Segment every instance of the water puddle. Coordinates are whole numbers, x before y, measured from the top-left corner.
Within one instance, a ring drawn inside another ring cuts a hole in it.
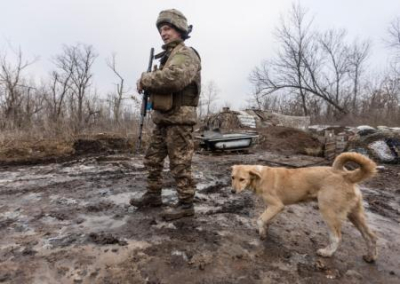
[[[121,205],[128,204],[130,199],[133,198],[138,198],[143,194],[139,192],[128,192],[126,193],[122,193],[108,196],[104,198],[105,200],[110,201],[117,205]]]
[[[86,228],[91,230],[92,231],[110,230],[118,228],[126,224],[126,222],[129,217],[130,216],[126,216],[121,219],[115,219],[109,216],[95,216],[81,215],[80,217],[86,220],[78,226],[81,228]]]

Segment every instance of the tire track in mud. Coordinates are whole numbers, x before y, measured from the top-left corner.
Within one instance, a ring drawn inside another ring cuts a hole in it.
[[[374,190],[372,194],[370,189],[367,194],[364,195],[364,200],[368,202],[369,210],[382,216],[392,219],[392,220],[400,222],[400,197],[389,193],[375,191]]]

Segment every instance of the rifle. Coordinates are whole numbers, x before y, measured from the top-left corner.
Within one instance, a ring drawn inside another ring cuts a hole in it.
[[[139,130],[138,140],[136,144],[136,153],[138,153],[139,152],[141,147],[142,133],[144,121],[144,119],[147,113],[147,107],[149,94],[148,91],[144,91],[143,94],[142,98],[141,113],[140,123]],[[151,48],[150,53],[149,64],[147,70],[147,72],[151,72],[154,56],[154,48]]]

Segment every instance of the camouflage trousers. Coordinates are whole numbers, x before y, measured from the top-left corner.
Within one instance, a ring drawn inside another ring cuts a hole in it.
[[[170,170],[176,183],[178,197],[180,201],[187,203],[192,202],[195,194],[195,184],[192,176],[191,167],[191,163],[194,150],[194,145],[192,133],[194,127],[186,125],[156,125],[151,138],[150,144],[146,152],[144,163],[148,171],[147,183],[147,190],[150,192],[160,193],[162,188],[162,172],[164,165],[164,160],[168,155],[170,163]]]

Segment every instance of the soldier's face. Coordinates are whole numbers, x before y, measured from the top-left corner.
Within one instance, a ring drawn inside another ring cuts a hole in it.
[[[161,26],[159,31],[162,39],[163,40],[165,44],[167,44],[171,42],[176,40],[181,39],[181,37],[180,33],[169,25],[166,24]]]

